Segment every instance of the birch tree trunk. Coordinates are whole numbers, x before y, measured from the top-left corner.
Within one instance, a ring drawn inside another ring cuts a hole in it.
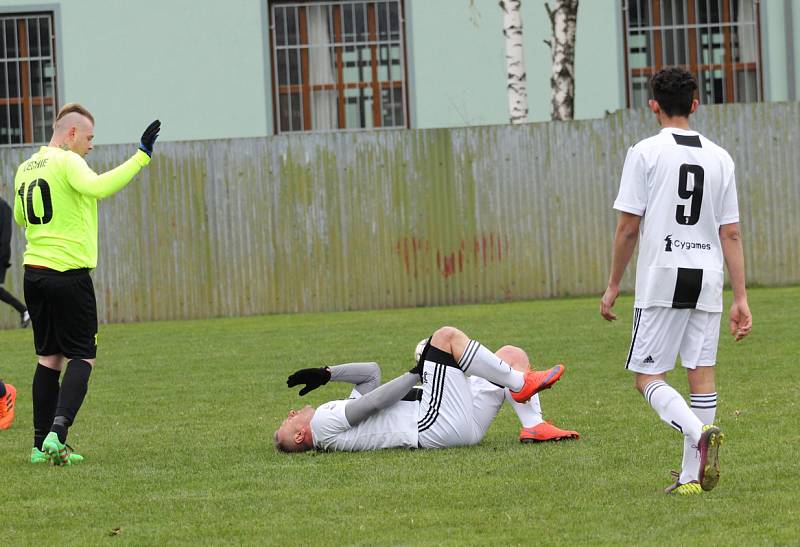
[[[574,62],[578,0],[556,0],[556,7],[552,10],[546,1],[545,8],[551,21],[552,33],[552,40],[544,40],[550,46],[552,57],[551,92],[551,119],[556,120],[571,120],[574,116]]]
[[[520,12],[521,0],[499,0],[499,5],[503,11],[503,34],[505,38],[507,77],[508,105],[511,124],[526,123],[528,115],[528,105],[525,70],[523,56],[522,21]]]

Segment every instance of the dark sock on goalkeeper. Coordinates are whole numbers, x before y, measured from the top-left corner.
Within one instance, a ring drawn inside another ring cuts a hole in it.
[[[80,359],[72,359],[68,363],[61,386],[55,416],[51,430],[57,434],[60,442],[65,444],[68,429],[72,424],[83,402],[88,389],[88,383],[92,368],[90,364]]]
[[[32,392],[34,431],[34,445],[37,449],[42,450],[42,443],[52,426],[60,391],[59,381],[60,371],[51,369],[37,363],[33,381]]]
[[[0,300],[14,307],[17,312],[21,314],[25,312],[26,308],[24,304],[17,299],[10,293],[0,286]]]

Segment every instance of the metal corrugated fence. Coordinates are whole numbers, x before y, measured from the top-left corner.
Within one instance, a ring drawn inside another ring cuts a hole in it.
[[[154,161],[123,191],[100,203],[100,263],[94,275],[102,322],[417,306],[602,293],[606,284],[616,217],[612,207],[627,147],[658,130],[652,115],[644,111],[623,111],[599,120],[507,126],[317,134],[217,141],[159,143]],[[800,105],[796,103],[760,103],[704,107],[693,120],[694,127],[729,150],[735,160],[749,282],[768,285],[800,283]],[[88,160],[97,171],[107,170],[130,156],[132,146],[102,146]],[[15,167],[33,151],[29,148],[0,150],[6,185],[2,193],[9,200]],[[22,230],[17,230],[7,288],[21,296]],[[16,323],[11,308],[0,316],[7,327]],[[630,272],[624,283],[632,288]]]

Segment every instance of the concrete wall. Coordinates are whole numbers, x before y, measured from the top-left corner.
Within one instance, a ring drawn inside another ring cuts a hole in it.
[[[761,7],[762,51],[764,66],[765,99],[772,101],[797,100],[800,87],[800,0],[776,0],[766,1],[762,0]],[[794,85],[789,81],[793,80]]]
[[[505,45],[502,33],[502,12],[496,0],[460,0],[440,1],[412,0],[407,3],[411,65],[413,119],[415,128],[500,124],[508,122],[506,86]],[[622,63],[622,32],[617,0],[592,0],[579,3],[576,49],[576,118],[595,118],[624,107],[624,73]],[[551,36],[550,23],[542,1],[527,1],[522,4],[524,55],[528,85],[530,121],[550,120],[550,89],[551,55],[549,47],[542,42]]]
[[[268,41],[266,0],[195,1],[191,0],[140,0],[134,3],[117,0],[0,0],[0,12],[55,10],[60,76],[59,101],[82,101],[97,116],[96,142],[100,144],[135,142],[148,122],[158,115],[165,122],[161,141],[264,136],[273,133],[270,63]],[[406,0],[409,91],[412,126],[421,128],[497,124],[508,121],[502,15],[496,0]],[[596,118],[624,106],[624,76],[620,65],[622,41],[617,0],[591,0],[580,4],[576,60],[576,117]],[[541,41],[550,35],[549,21],[542,2],[524,2],[523,7],[526,64],[529,84],[531,121],[550,119],[550,49]]]
[[[136,143],[149,122],[158,116],[165,122],[161,141],[262,136],[272,132],[271,100],[266,83],[270,58],[265,48],[264,36],[266,5],[258,0],[195,1],[191,0],[142,0],[135,2],[119,0],[0,0],[0,11],[56,10],[56,28],[61,77],[59,97],[61,102],[78,101],[88,107],[96,117],[96,143]]]

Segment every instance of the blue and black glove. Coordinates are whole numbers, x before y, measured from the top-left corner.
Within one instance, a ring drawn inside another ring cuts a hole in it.
[[[328,383],[331,377],[331,371],[326,367],[312,368],[302,369],[297,371],[288,377],[287,382],[287,386],[291,388],[297,385],[304,384],[306,385],[300,390],[299,395],[302,396],[311,391],[319,387]]]
[[[155,120],[147,127],[141,137],[139,148],[149,156],[152,156],[152,151],[160,130],[161,124],[160,120]]]

